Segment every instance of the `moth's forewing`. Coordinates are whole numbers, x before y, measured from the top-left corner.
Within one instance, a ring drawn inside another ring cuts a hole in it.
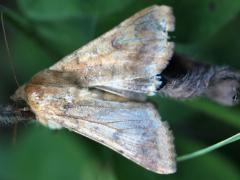
[[[171,8],[166,6],[152,6],[137,13],[119,25],[103,35],[67,56],[51,67],[49,69],[65,72],[74,72],[78,78],[80,84],[85,87],[97,87],[125,97],[136,99],[135,98],[133,93],[146,94],[153,94],[161,83],[161,80],[155,78],[156,75],[162,72],[172,55],[174,43],[168,41],[168,31],[174,31],[174,17]]]
[[[58,84],[59,77],[61,77],[61,73],[57,72],[41,72],[33,77],[33,79],[24,87],[25,95],[25,99],[40,122],[52,128],[57,128],[64,127],[70,130],[90,138],[118,152],[124,156],[149,170],[159,173],[166,174],[176,172],[174,147],[171,133],[165,123],[161,121],[159,115],[152,105],[148,103],[130,102],[126,99],[109,93],[98,90],[89,90],[85,88],[80,88],[76,85],[62,79],[60,84]]]

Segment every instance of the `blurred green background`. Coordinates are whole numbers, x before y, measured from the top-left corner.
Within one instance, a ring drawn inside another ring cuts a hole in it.
[[[172,39],[176,44],[176,51],[182,53],[198,60],[221,65],[228,65],[240,70],[240,40],[239,36],[240,28],[240,0],[234,0],[146,0],[106,0],[102,1],[86,0],[23,0],[13,1],[1,0],[0,10],[5,12],[4,19],[8,41],[14,65],[16,69],[16,75],[21,84],[30,79],[33,74],[51,65],[62,57],[83,45],[101,34],[109,30],[134,13],[152,4],[164,4],[172,6],[176,19],[176,30],[172,35]],[[206,155],[191,160],[178,163],[178,170],[176,174],[170,175],[158,175],[150,172],[129,161],[118,154],[86,138],[66,130],[52,131],[34,122],[18,123],[16,142],[13,143],[14,134],[13,127],[0,127],[0,180],[49,180],[74,179],[89,180],[95,179],[102,180],[115,180],[140,179],[147,180],[166,179],[170,180],[181,179],[199,179],[240,180],[240,167],[239,142],[231,144]],[[168,120],[175,137],[176,149],[178,155],[186,154],[215,143],[239,132],[240,126],[240,110],[239,106],[231,108],[218,105],[203,98],[181,102],[155,96],[150,99],[158,108],[163,120]],[[3,39],[3,33],[1,29],[0,34],[0,104],[9,103],[9,96],[14,93],[16,87]]]

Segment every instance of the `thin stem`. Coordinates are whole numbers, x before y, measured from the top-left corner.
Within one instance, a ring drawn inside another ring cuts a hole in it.
[[[236,141],[240,140],[240,133],[237,134],[232,136],[231,137],[220,142],[206,148],[196,151],[192,153],[180,156],[177,159],[177,161],[180,162],[187,160],[192,159],[205,154],[217,149],[221,147]]]

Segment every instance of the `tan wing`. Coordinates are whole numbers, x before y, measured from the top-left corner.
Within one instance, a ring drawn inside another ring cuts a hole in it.
[[[171,8],[166,6],[156,6],[156,5],[145,9],[137,13],[113,29],[64,58],[50,68],[50,69],[64,72],[74,72],[79,79],[79,84],[84,87],[97,87],[126,97],[130,96],[126,92],[131,92],[147,94],[153,94],[161,84],[161,80],[154,77],[163,71],[172,55],[174,43],[168,41],[168,31],[174,31],[174,19]]]
[[[174,148],[172,136],[166,123],[161,122],[157,112],[151,104],[145,103],[130,102],[126,99],[109,93],[98,90],[88,90],[83,88],[79,89],[67,81],[62,80],[60,85],[58,81],[54,82],[53,77],[49,76],[49,79],[42,79],[43,75],[39,73],[23,88],[25,95],[25,99],[36,115],[38,121],[52,128],[57,128],[64,127],[70,130],[90,138],[112,149],[138,164],[154,172],[164,174],[174,173],[176,169]]]

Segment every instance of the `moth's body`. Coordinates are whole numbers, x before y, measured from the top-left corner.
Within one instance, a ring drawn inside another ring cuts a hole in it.
[[[67,56],[51,67],[37,74],[26,84],[18,89],[13,97],[15,100],[24,99],[35,114],[38,121],[52,128],[58,128],[63,127],[88,137],[111,148],[149,170],[159,173],[165,174],[174,173],[176,169],[175,155],[172,137],[167,125],[161,121],[156,109],[149,103],[143,102],[147,95],[152,95],[158,90],[162,83],[160,74],[166,67],[172,55],[173,49],[173,43],[168,42],[168,31],[174,31],[174,18],[170,7],[164,6],[152,6],[141,11],[123,22],[112,30]]]

